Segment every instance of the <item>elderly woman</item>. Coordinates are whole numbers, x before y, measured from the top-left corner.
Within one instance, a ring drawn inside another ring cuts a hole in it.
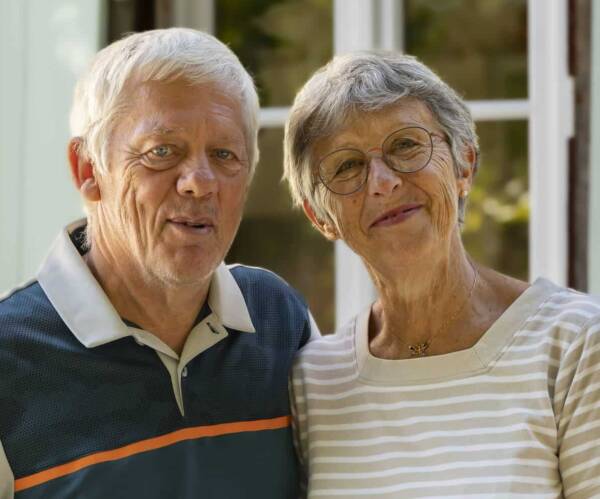
[[[308,81],[295,100],[285,132],[285,175],[295,199],[318,230],[329,240],[342,239],[362,258],[378,291],[378,299],[332,336],[310,343],[299,355],[293,373],[292,387],[301,460],[307,473],[309,497],[537,497],[600,497],[600,304],[588,296],[558,286],[542,278],[530,285],[473,262],[462,246],[460,227],[478,163],[478,142],[474,124],[465,103],[428,68],[410,56],[364,53],[335,58]]]

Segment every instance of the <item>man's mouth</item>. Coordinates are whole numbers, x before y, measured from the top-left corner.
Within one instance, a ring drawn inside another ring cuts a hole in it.
[[[185,230],[200,232],[205,232],[214,229],[214,223],[211,219],[203,217],[204,218],[195,218],[175,217],[167,220],[168,223]]]
[[[402,222],[417,212],[422,208],[422,205],[417,203],[409,203],[400,206],[383,214],[371,223],[370,227],[376,227],[392,225]]]

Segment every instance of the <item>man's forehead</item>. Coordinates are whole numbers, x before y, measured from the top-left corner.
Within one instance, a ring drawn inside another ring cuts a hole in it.
[[[196,130],[201,123],[210,124],[211,129],[217,134],[224,127],[227,135],[243,135],[243,130],[237,113],[224,111],[221,106],[216,105],[209,108],[206,113],[199,113],[191,108],[177,111],[166,106],[145,110],[130,114],[126,119],[130,123],[129,128],[138,136],[150,137],[155,136],[165,137],[184,134]]]
[[[155,135],[160,136],[165,136],[177,134],[185,131],[187,127],[179,126],[169,125],[164,116],[157,113],[152,113],[151,115],[145,116],[140,120],[136,132],[153,136]]]
[[[214,134],[224,133],[231,137],[244,136],[241,102],[217,87],[213,83],[191,84],[183,79],[170,82],[138,82],[138,85],[133,85],[129,81],[126,97],[127,112],[122,115],[122,119],[115,129],[115,134],[125,133],[138,139],[158,136],[165,137],[198,132],[198,127],[203,128],[208,125]]]

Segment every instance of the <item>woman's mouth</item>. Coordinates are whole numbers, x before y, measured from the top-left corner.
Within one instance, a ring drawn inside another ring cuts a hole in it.
[[[370,226],[370,228],[394,225],[404,221],[422,209],[422,204],[413,203],[402,205],[399,207],[389,211],[378,217]]]

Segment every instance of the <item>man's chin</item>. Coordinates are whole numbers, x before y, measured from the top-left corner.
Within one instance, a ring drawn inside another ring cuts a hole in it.
[[[157,284],[161,283],[170,287],[175,286],[192,286],[195,284],[201,285],[211,278],[213,273],[219,265],[220,261],[208,261],[204,258],[196,258],[178,258],[160,262],[148,268],[148,274],[152,275],[152,280]]]
[[[193,272],[188,269],[184,271],[180,269],[167,269],[163,268],[159,270],[154,269],[152,273],[152,281],[156,284],[168,287],[186,287],[201,286],[212,277],[212,272],[205,273],[203,272]]]

